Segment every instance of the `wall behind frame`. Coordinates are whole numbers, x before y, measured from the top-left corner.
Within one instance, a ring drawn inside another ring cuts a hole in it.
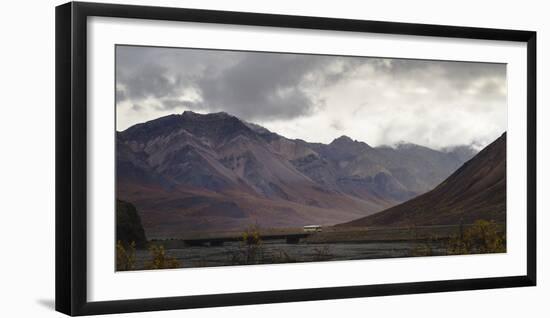
[[[0,309],[0,315],[8,317],[62,317],[53,310],[54,286],[54,21],[54,7],[64,2],[31,0],[5,3],[0,20],[3,40],[0,61],[2,92],[1,99],[0,133],[2,144],[0,189],[3,217],[0,227],[2,258],[0,269],[0,295],[4,301]],[[199,0],[177,1],[173,0],[123,1],[111,0],[116,3],[173,6],[196,8],[364,19],[532,30],[538,31],[538,187],[539,263],[538,286],[534,288],[523,288],[370,298],[346,300],[283,304],[117,315],[111,317],[197,317],[274,317],[314,315],[318,317],[335,317],[343,314],[356,315],[398,317],[480,317],[520,317],[526,314],[535,317],[543,317],[550,314],[550,306],[547,300],[550,293],[550,279],[545,269],[550,254],[541,247],[550,245],[550,233],[543,230],[550,218],[542,212],[550,209],[550,197],[544,194],[550,186],[550,169],[544,162],[550,162],[550,144],[542,142],[550,137],[550,126],[543,121],[550,118],[550,110],[541,105],[550,105],[550,93],[541,86],[550,81],[550,70],[544,56],[550,56],[550,29],[545,2],[530,0],[510,2],[464,0],[449,2],[433,0],[392,0],[365,2],[349,0],[332,1],[254,0]]]

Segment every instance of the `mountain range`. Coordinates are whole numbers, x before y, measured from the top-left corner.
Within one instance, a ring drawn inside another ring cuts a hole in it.
[[[344,226],[415,226],[428,225],[471,224],[480,219],[502,223],[506,222],[506,132],[504,134],[477,154],[474,158],[467,162],[442,183],[432,190],[411,200],[378,213],[341,225]]]
[[[180,115],[170,115],[133,126],[116,134],[116,171],[117,199],[130,202],[137,207],[148,238],[177,237],[191,231],[240,229],[255,223],[263,227],[292,227],[310,224],[336,224],[362,218],[391,207],[431,190],[476,154],[473,148],[465,146],[436,150],[413,144],[402,143],[394,147],[384,146],[372,147],[366,143],[342,136],[327,144],[307,142],[303,140],[286,138],[267,129],[225,113],[201,114],[187,111]]]

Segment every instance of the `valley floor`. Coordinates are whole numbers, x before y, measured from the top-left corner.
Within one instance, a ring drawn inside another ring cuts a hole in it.
[[[149,242],[149,246],[161,246],[164,252],[153,256],[151,250],[136,250],[133,270],[168,268],[152,266],[152,258],[159,264],[172,264],[170,268],[181,268],[244,265],[331,261],[427,256],[506,252],[505,225],[486,222],[482,224],[426,226],[416,227],[382,228],[333,227],[324,228],[321,232],[311,233],[295,242],[291,243],[278,235],[292,235],[303,229],[285,229],[260,231],[254,234],[245,234],[245,239],[236,239],[244,233],[231,232],[217,233],[216,238],[224,237],[226,241],[210,244],[206,241],[191,241],[183,239],[153,240]],[[214,240],[214,234],[203,234],[195,234],[194,239]],[[202,244],[188,244],[191,242]],[[249,239],[255,235],[254,240]]]

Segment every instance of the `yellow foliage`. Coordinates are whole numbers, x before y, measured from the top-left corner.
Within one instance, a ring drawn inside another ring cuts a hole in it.
[[[160,245],[154,245],[154,244],[149,247],[149,249],[152,259],[146,266],[147,269],[169,269],[176,268],[180,267],[180,263],[177,259],[166,254],[164,246]]]
[[[258,226],[254,225],[249,227],[242,233],[241,238],[241,246],[238,252],[232,254],[231,264],[257,264],[262,262],[263,256],[262,240]]]
[[[247,245],[260,245],[262,242],[259,230],[257,226],[252,226],[246,229],[242,234],[242,242],[246,244]]]
[[[487,253],[499,253],[506,252],[506,237],[504,231],[499,231],[498,227],[499,226],[492,221],[476,220],[472,226],[465,230],[461,229],[460,234],[450,239],[448,243],[447,250],[447,254],[464,254]]]
[[[117,241],[116,246],[116,271],[126,271],[135,269],[135,249],[136,245],[135,242],[130,243],[127,250],[124,246],[121,241]]]

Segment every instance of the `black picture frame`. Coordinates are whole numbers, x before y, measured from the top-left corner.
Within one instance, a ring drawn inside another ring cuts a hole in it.
[[[209,307],[363,297],[528,286],[536,286],[536,32],[511,30],[357,20],[205,10],[159,7],[70,2],[56,7],[56,195],[56,310],[69,315],[84,315]],[[86,89],[87,41],[87,18],[92,16],[177,21],[326,30],[332,30],[389,34],[524,42],[527,46],[527,257],[527,274],[523,276],[436,281],[325,288],[302,289],[224,294],[91,302],[87,302],[87,223],[86,218],[87,194],[87,93]]]

